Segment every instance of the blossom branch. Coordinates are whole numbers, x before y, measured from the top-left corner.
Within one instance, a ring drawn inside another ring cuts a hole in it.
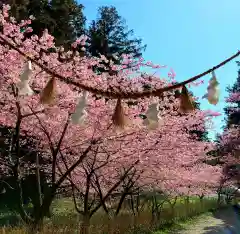
[[[47,67],[28,55],[21,51],[18,47],[14,45],[6,39],[1,35],[0,34],[0,39],[7,45],[32,62],[37,65],[50,75],[57,78],[61,81],[72,85],[95,94],[115,99],[137,99],[145,97],[156,96],[161,96],[163,92],[164,92],[176,89],[181,87],[187,84],[197,80],[202,77],[221,67],[226,64],[240,55],[240,51],[239,51],[230,57],[223,61],[217,65],[191,78],[177,84],[168,86],[163,88],[148,91],[138,92],[125,92],[121,91],[121,92],[106,91],[91,87],[79,83],[74,81],[69,77],[64,77],[48,68]]]

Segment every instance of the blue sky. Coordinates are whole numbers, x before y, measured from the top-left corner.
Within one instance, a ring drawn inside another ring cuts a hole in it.
[[[236,53],[240,46],[240,0],[234,0],[147,0],[82,0],[80,1],[85,7],[84,11],[89,21],[96,18],[97,8],[103,5],[112,5],[116,7],[120,15],[126,19],[129,29],[134,29],[135,35],[143,39],[143,42],[147,44],[147,48],[144,54],[144,58],[163,65],[167,65],[175,70],[177,75],[176,80],[181,81],[204,71],[210,68],[235,53]],[[225,91],[226,87],[233,84],[237,76],[237,64],[233,61],[216,71],[217,77],[220,83],[221,93],[221,98],[220,103],[216,106],[212,106],[202,99],[201,104],[202,109],[209,109],[222,112],[224,105],[224,98],[228,95]],[[204,77],[205,84],[200,87],[193,89],[195,95],[201,97],[204,95],[210,76]],[[223,116],[215,120],[216,131],[219,131],[223,123]],[[211,135],[216,134],[213,131]]]

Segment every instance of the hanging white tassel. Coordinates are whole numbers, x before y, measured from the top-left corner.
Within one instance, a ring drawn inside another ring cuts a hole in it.
[[[32,73],[32,66],[31,61],[28,61],[28,62],[25,66],[24,72],[21,74],[20,79],[22,81],[29,80]]]
[[[20,77],[20,81],[17,85],[18,89],[18,94],[21,95],[32,95],[34,93],[32,89],[30,87],[28,82],[29,82],[30,77],[32,73],[32,68],[31,61],[27,61],[29,62],[27,63],[23,72]]]
[[[22,81],[18,83],[18,94],[21,95],[28,96],[33,95],[34,92],[33,91],[31,88],[28,83],[28,80],[24,80],[26,81]]]
[[[209,82],[208,88],[207,89],[207,93],[202,97],[208,99],[208,102],[211,104],[215,105],[219,102],[219,98],[220,94],[219,84],[216,78],[215,72],[213,70],[212,75],[212,77]]]
[[[0,192],[0,194],[5,194],[6,192],[6,190],[4,186],[3,188]]]
[[[159,116],[160,118],[158,111],[158,104],[156,103],[151,104],[148,108],[147,113],[146,111],[146,116],[147,118],[143,120],[143,124],[148,127],[148,128],[154,130],[152,129],[156,129],[159,125]]]
[[[76,107],[75,113],[73,115],[72,113],[71,119],[72,123],[77,124],[83,124],[84,121],[87,114],[85,110],[84,109],[86,105],[87,99],[87,93],[84,89],[83,94],[78,103]]]

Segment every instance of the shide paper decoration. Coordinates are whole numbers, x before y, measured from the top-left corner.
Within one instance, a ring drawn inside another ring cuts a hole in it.
[[[83,94],[78,103],[76,107],[75,113],[72,114],[71,119],[72,123],[77,124],[81,124],[79,125],[83,124],[84,121],[87,114],[85,110],[84,110],[86,106],[87,100],[87,93],[84,89]]]
[[[72,85],[95,94],[110,98],[119,99],[119,98],[124,99],[135,99],[147,97],[152,96],[158,96],[164,92],[180,88],[184,85],[188,84],[197,80],[202,77],[219,68],[223,66],[239,56],[240,55],[240,51],[238,51],[233,55],[212,68],[182,82],[177,83],[167,87],[161,88],[155,90],[151,90],[147,92],[128,92],[124,93],[124,94],[120,92],[118,93],[100,90],[99,90],[95,88],[91,88],[77,82],[70,80],[66,78],[61,75],[54,72],[49,68],[39,62],[23,52],[18,46],[14,44],[4,37],[5,36],[0,35],[1,43],[2,45],[6,45],[12,49],[16,51],[26,59],[31,61],[42,69],[47,73],[52,76],[55,77],[61,81]]]
[[[159,118],[158,104],[156,103],[152,103],[154,104],[149,105],[148,109],[146,113],[146,118],[143,120],[143,124],[148,127],[148,128],[152,130],[157,128],[159,126],[159,122],[160,116]]]
[[[240,51],[239,51],[233,55],[212,68],[182,82],[165,87],[147,91],[141,92],[112,92],[108,90],[105,91],[100,89],[89,87],[65,77],[60,74],[56,73],[49,68],[32,58],[32,56],[25,54],[18,46],[13,44],[6,39],[0,35],[1,43],[8,46],[12,49],[16,51],[20,54],[26,59],[30,61],[35,64],[43,70],[48,74],[53,77],[48,83],[42,92],[40,99],[41,103],[46,104],[51,104],[55,97],[56,87],[56,79],[62,82],[69,84],[97,95],[112,99],[118,99],[117,103],[112,120],[116,126],[124,126],[125,122],[125,117],[123,112],[123,108],[121,104],[121,100],[125,99],[137,99],[147,97],[160,97],[163,93],[171,90],[178,89],[182,87],[182,91],[180,97],[180,109],[185,112],[189,111],[194,110],[193,99],[189,94],[187,89],[185,85],[191,83],[208,74],[212,72],[213,76],[209,83],[208,91],[204,98],[207,98],[210,103],[216,105],[218,102],[219,96],[219,92],[218,83],[215,76],[214,71],[215,70],[223,66],[239,56],[240,55]],[[20,95],[29,95],[33,93],[31,89],[28,84],[28,81],[30,74],[25,73],[21,78],[21,82],[17,84],[18,90]],[[28,69],[31,70],[31,65],[29,65]]]
[[[40,102],[43,104],[52,104],[54,101],[56,93],[56,81],[55,77],[52,77],[48,82],[44,89],[43,90],[40,97]]]
[[[210,104],[216,105],[219,101],[220,92],[219,87],[219,83],[216,78],[215,72],[213,70],[212,75],[212,77],[209,82],[208,88],[207,89],[207,93],[202,97],[205,98],[206,98]]]
[[[183,112],[189,112],[194,110],[193,100],[188,91],[186,87],[187,86],[183,86],[181,91],[180,98],[180,110]]]
[[[17,85],[18,89],[18,94],[21,95],[27,95],[25,96],[32,95],[34,93],[32,89],[30,88],[29,84],[29,80],[32,73],[32,68],[31,61],[28,61],[25,66],[25,68],[23,72],[20,77],[20,81]]]
[[[113,124],[117,127],[122,128],[126,125],[126,121],[124,112],[124,108],[123,108],[121,99],[119,98],[117,101],[117,102],[112,118]]]
[[[21,81],[17,84],[18,90],[19,95],[32,95],[34,92],[30,87],[28,82],[32,73],[32,66],[31,61],[28,61],[23,72],[20,77]],[[75,113],[72,114],[71,119],[72,123],[77,124],[83,124],[88,113],[85,110],[87,99],[87,91],[83,89],[83,94],[78,103],[76,107]],[[157,128],[159,125],[159,121],[161,118],[159,114],[158,107],[158,103],[150,104],[146,113],[146,117],[143,121],[143,124],[152,130]],[[56,92],[56,78],[53,76],[48,82],[42,92],[40,96],[40,102],[43,104],[52,104],[55,98]],[[212,70],[212,77],[209,82],[209,85],[207,89],[207,93],[202,97],[208,99],[209,103],[216,105],[219,100],[219,84],[216,78],[215,72]],[[195,110],[192,96],[189,93],[185,85],[183,84],[180,96],[180,110],[185,113]],[[122,99],[118,98],[114,112],[112,117],[112,121],[115,126],[122,129],[126,126],[126,118],[124,113],[124,109],[122,105]]]
[[[71,119],[72,123],[77,124],[83,124],[88,113],[85,110],[87,99],[87,91],[83,89],[83,94],[78,103],[76,107],[75,113],[72,114]],[[161,118],[159,114],[158,107],[158,103],[150,104],[146,113],[146,118],[143,120],[143,124],[152,130],[157,128],[159,125],[159,121]],[[17,85],[18,87],[19,95],[31,95],[35,92],[30,88],[28,81],[32,73],[32,66],[30,60],[26,65],[25,69],[20,78],[21,81]],[[56,92],[56,80],[53,76],[48,82],[42,92],[40,98],[41,104],[52,104],[55,98]],[[216,105],[219,99],[219,91],[218,84],[214,71],[212,73],[212,77],[209,82],[208,91],[203,97],[208,99],[209,103]],[[118,98],[114,112],[112,117],[112,121],[115,126],[122,129],[126,126],[126,118],[124,113],[124,109],[122,105],[122,99]],[[183,112],[187,112],[195,110],[192,97],[189,93],[185,85],[182,88],[180,96],[180,110]]]

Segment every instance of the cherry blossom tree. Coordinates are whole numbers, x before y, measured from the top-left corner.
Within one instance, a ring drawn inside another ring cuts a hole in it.
[[[160,69],[161,65],[155,65],[140,58],[134,62],[135,66],[125,70],[128,63],[133,63],[133,59],[125,56],[121,65],[112,65],[112,70],[118,70],[117,74],[108,79],[105,74],[94,74],[92,67],[96,65],[100,66],[101,58],[88,57],[76,51],[78,46],[84,48],[86,37],[82,36],[72,46],[72,51],[66,51],[62,48],[55,46],[53,37],[45,30],[41,38],[33,34],[29,39],[24,36],[31,31],[30,25],[32,20],[22,21],[19,25],[8,14],[9,6],[4,6],[0,16],[1,29],[0,38],[0,70],[1,76],[0,85],[1,89],[0,96],[1,102],[0,125],[12,128],[12,138],[8,156],[3,159],[2,170],[10,170],[16,181],[14,188],[19,195],[19,212],[23,220],[35,227],[41,223],[47,212],[60,186],[68,183],[84,195],[84,208],[81,212],[89,224],[89,217],[104,204],[114,192],[120,192],[125,180],[134,173],[138,186],[145,190],[164,189],[171,193],[180,189],[182,183],[192,183],[199,192],[205,185],[207,177],[201,178],[193,176],[196,170],[198,175],[202,175],[203,171],[211,171],[212,167],[202,166],[205,155],[212,147],[212,143],[200,141],[195,137],[189,134],[189,130],[205,131],[207,123],[211,121],[211,114],[197,110],[179,116],[180,106],[184,99],[177,99],[171,90],[156,97],[144,97],[140,100],[102,99],[100,93],[104,93],[127,92],[138,93],[143,91],[146,86],[155,89],[171,85],[172,80],[162,79],[151,74],[146,75],[140,71],[143,66]],[[41,170],[48,172],[50,189],[42,195],[40,208],[30,216],[26,211],[22,203],[22,193],[21,182],[29,166],[20,160],[21,136],[31,138],[42,156],[50,161],[49,165],[42,166]],[[90,207],[93,197],[99,197],[101,202],[95,202],[94,206]],[[214,185],[218,180],[218,169],[215,177],[211,177]],[[56,80],[60,75],[67,79],[61,80]],[[23,55],[28,55],[31,60],[27,61]],[[97,94],[90,91],[95,90],[101,88]],[[14,45],[19,50],[14,49],[9,45]],[[185,97],[188,92],[184,86]],[[82,233],[87,233],[87,227]],[[72,85],[76,83],[79,87]],[[34,63],[29,62],[34,59]]]
[[[240,126],[237,124],[233,123],[228,126],[228,128],[225,128],[223,133],[219,138],[219,146],[218,144],[220,155],[220,160],[223,165],[223,169],[225,177],[225,181],[226,183],[229,179],[233,183],[238,185],[239,187],[239,167],[240,161],[239,163],[240,147]],[[240,101],[240,93],[238,92],[234,92],[230,94],[226,101],[231,105],[228,108],[229,114],[238,114],[239,112],[238,104]]]
[[[194,195],[201,193],[210,194],[214,192],[220,180],[221,172],[220,168],[216,168],[202,163],[206,157],[205,153],[213,146],[212,143],[198,141],[185,131],[185,127],[191,128],[192,124],[196,124],[199,117],[199,126],[205,115],[207,114],[200,111],[194,112],[194,114],[180,117],[171,116],[168,111],[164,117],[164,111],[162,111],[162,121],[165,123],[157,129],[151,131],[141,128],[140,131],[134,130],[133,134],[125,135],[122,139],[106,145],[104,150],[98,153],[98,158],[91,159],[91,156],[83,162],[83,167],[80,167],[74,171],[73,176],[75,181],[74,183],[78,188],[79,193],[86,199],[86,196],[90,196],[90,191],[94,203],[96,197],[100,200],[101,204],[97,204],[98,208],[105,203],[113,192],[120,194],[118,204],[121,205],[121,200],[128,195],[131,195],[132,191],[127,191],[131,194],[126,194],[126,190],[122,190],[120,185],[124,185],[125,180],[121,179],[121,169],[125,168],[127,170],[132,167],[131,190],[135,187],[140,188],[144,191],[152,191],[161,189],[167,194],[171,196],[177,196],[185,194]],[[115,210],[115,215],[119,213],[120,205]],[[165,100],[163,105],[167,106],[167,100]],[[119,186],[112,189],[117,182]],[[85,169],[90,166],[91,170]],[[190,191],[189,186],[192,186]],[[96,210],[93,205],[93,210]],[[92,211],[89,212],[92,216]],[[134,168],[131,166],[135,164]]]

